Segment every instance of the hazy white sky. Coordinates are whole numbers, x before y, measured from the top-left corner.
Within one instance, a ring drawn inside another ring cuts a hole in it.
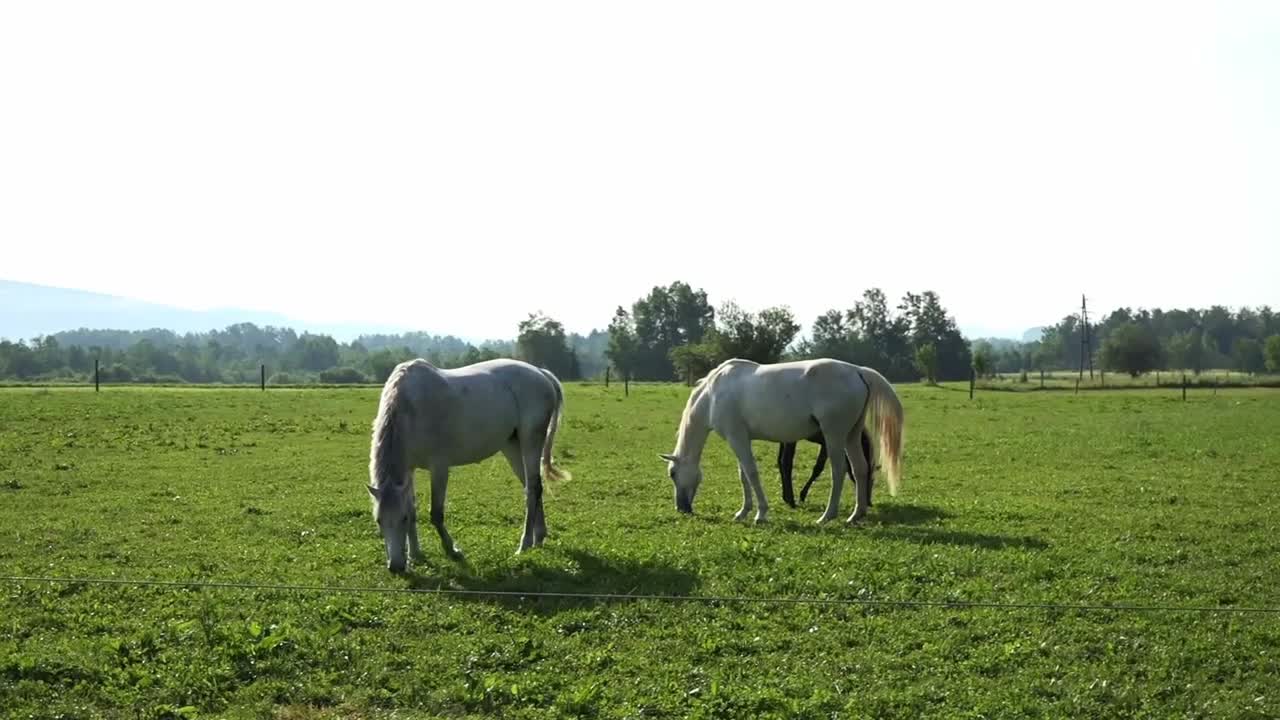
[[[866,289],[937,291],[963,327],[1015,332],[1066,315],[1086,291],[1095,307],[1280,303],[1280,2],[961,3],[553,2],[224,2],[10,2],[0,8],[0,278],[103,291],[194,308],[233,306],[277,311],[308,321],[392,323],[473,336],[510,336],[526,313],[540,308],[579,332],[606,325],[615,307],[678,278],[751,309],[785,303],[807,325],[826,307],[847,307]]]

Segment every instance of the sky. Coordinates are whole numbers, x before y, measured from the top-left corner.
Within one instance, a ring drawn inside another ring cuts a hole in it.
[[[614,309],[677,279],[749,309],[785,304],[806,327],[825,309],[849,307],[871,286],[892,297],[932,289],[969,333],[1013,335],[1072,313],[1085,293],[1091,308],[1280,304],[1280,3],[1194,2],[645,2],[120,2],[3,3],[0,12],[0,278],[116,294],[195,309],[234,307],[279,312],[303,321],[402,325],[472,337],[508,337],[529,313],[542,310],[578,333],[607,326]]]

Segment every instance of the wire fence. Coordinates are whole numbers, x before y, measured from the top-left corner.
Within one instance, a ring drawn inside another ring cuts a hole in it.
[[[249,582],[227,582],[200,580],[157,580],[113,578],[4,575],[0,580],[10,584],[27,583],[66,584],[184,589],[273,591],[312,593],[402,594],[471,597],[500,597],[520,599],[580,600],[593,602],[616,601],[651,601],[675,603],[849,606],[917,608],[1020,610],[1102,612],[1122,612],[1280,615],[1280,606],[1243,607],[1233,606],[1224,607],[1128,604],[1090,604],[937,600],[896,600],[890,599],[757,596],[679,595],[632,593],[560,592],[550,591],[324,585],[280,584]]]

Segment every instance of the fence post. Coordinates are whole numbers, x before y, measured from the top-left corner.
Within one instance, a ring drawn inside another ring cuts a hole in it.
[[[1184,403],[1186,401],[1187,393],[1187,382],[1186,375],[1184,372],[1182,375],[1182,399]]]
[[[261,364],[260,368],[261,370],[261,390],[265,392],[265,364]]]
[[[94,374],[95,392],[100,392],[100,383],[99,360],[98,358],[95,358],[94,363]]]
[[[624,396],[629,398],[629,381],[630,377],[629,373],[624,373]]]
[[[972,400],[974,396],[974,392],[976,381],[976,369],[971,368],[971,374],[969,392],[969,399]]]
[[[1040,370],[1040,388],[1043,389],[1044,387],[1045,376],[1045,372],[1042,367]]]
[[[607,366],[606,369],[605,381],[605,385],[606,389],[610,386],[610,372],[611,368]]]
[[[1078,395],[1079,391],[1080,384],[1080,380],[1078,377],[1075,382],[1075,394]]]

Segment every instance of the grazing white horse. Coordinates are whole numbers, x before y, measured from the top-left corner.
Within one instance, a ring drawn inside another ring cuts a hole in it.
[[[542,543],[547,534],[542,500],[542,480],[570,480],[570,474],[552,464],[552,446],[563,408],[563,387],[551,372],[520,361],[499,358],[451,370],[441,370],[421,358],[397,364],[384,385],[372,433],[369,468],[373,515],[383,535],[389,570],[402,573],[406,565],[406,541],[415,561],[424,558],[418,542],[414,471],[420,467],[431,474],[431,519],[447,556],[458,561],[464,558],[445,528],[444,513],[449,467],[478,463],[502,451],[525,490],[526,509],[524,527],[517,554]]]
[[[726,440],[738,459],[744,501],[734,520],[744,520],[752,508],[753,492],[759,505],[754,522],[766,522],[768,506],[752,451],[752,441],[757,439],[780,443],[795,443],[821,432],[829,449],[833,482],[827,507],[817,523],[825,523],[837,517],[846,461],[853,458],[856,506],[846,522],[855,523],[865,515],[869,502],[868,464],[860,446],[860,435],[869,411],[872,419],[868,425],[879,439],[880,453],[888,478],[890,495],[896,495],[900,484],[904,408],[890,383],[874,369],[825,358],[766,365],[738,358],[724,362],[699,381],[690,394],[679,425],[674,453],[659,453],[668,463],[668,473],[674,485],[675,505],[680,512],[692,513],[693,500],[702,478],[700,460],[708,436],[713,430]]]

